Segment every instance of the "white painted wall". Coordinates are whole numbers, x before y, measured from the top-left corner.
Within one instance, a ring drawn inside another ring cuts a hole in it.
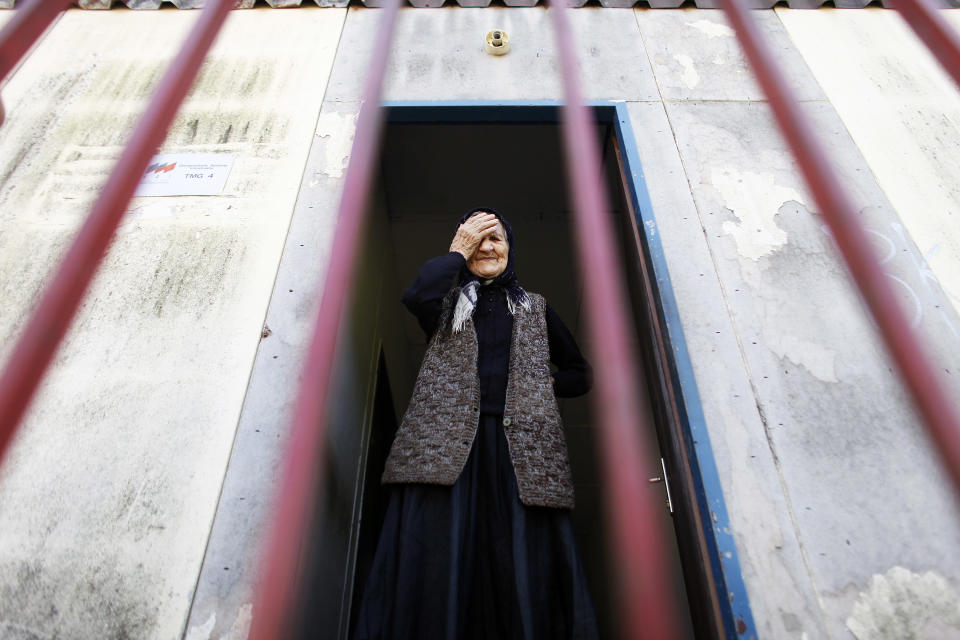
[[[139,198],[134,201],[102,269],[2,469],[0,488],[0,637],[177,638],[182,633],[207,540],[263,320],[345,11],[312,9],[289,12],[262,10],[233,12],[161,151],[233,153],[237,159],[222,195],[211,197]],[[200,12],[68,12],[2,91],[9,117],[0,132],[0,343],[5,352],[25,320],[35,294],[83,218],[167,64]]]

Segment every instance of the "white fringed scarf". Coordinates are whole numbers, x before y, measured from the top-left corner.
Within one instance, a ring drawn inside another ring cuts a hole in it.
[[[467,319],[472,317],[476,307],[479,287],[493,282],[493,280],[482,281],[473,279],[461,288],[453,315],[452,326],[452,331],[456,333],[463,329]],[[517,292],[513,291],[507,292],[506,298],[508,310],[511,315],[515,315],[518,307],[526,311],[530,311],[530,301],[526,291],[516,285]],[[516,294],[516,301],[511,294]]]

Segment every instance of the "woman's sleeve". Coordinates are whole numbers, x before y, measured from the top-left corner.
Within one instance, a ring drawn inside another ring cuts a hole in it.
[[[447,254],[430,259],[420,268],[415,282],[404,291],[401,301],[415,317],[429,340],[436,329],[441,312],[443,299],[454,284],[455,279],[466,262],[465,258],[458,252],[452,251]]]
[[[559,397],[573,397],[585,394],[592,387],[592,369],[581,353],[571,333],[553,309],[547,304],[546,311],[546,317],[551,361],[555,364],[558,370],[553,373],[555,394]]]

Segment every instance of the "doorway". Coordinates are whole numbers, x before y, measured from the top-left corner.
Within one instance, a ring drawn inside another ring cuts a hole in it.
[[[347,639],[382,517],[383,491],[378,481],[387,448],[411,393],[426,343],[420,327],[398,300],[424,260],[446,252],[460,214],[476,206],[489,206],[503,213],[514,228],[517,275],[526,289],[543,294],[574,334],[588,359],[591,350],[585,335],[580,298],[590,274],[579,274],[570,231],[572,215],[566,191],[557,104],[438,105],[388,104],[388,118],[353,302],[340,350],[330,418],[329,475],[306,560],[301,613],[303,636]],[[650,485],[664,504],[659,525],[669,530],[676,581],[673,591],[689,637],[724,638],[749,611],[745,596],[732,608],[728,594],[735,591],[740,567],[722,564],[713,517],[720,483],[703,476],[702,449],[692,449],[689,420],[699,407],[687,362],[677,362],[676,327],[669,327],[672,299],[662,260],[646,235],[641,214],[650,214],[644,193],[637,193],[638,166],[624,106],[611,103],[595,107],[597,137],[603,148],[603,175],[607,185],[635,327],[636,355],[645,379],[643,390],[656,431],[647,438],[659,451],[648,463],[649,477],[661,476],[661,456],[670,484],[672,504],[668,506],[663,484]],[[559,401],[571,456],[577,500],[573,520],[604,638],[617,637],[603,514],[604,489],[598,474],[589,396]]]

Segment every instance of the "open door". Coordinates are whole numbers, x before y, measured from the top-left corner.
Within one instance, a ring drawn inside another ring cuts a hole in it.
[[[570,209],[565,185],[555,178],[563,173],[557,107],[511,105],[494,107],[395,106],[389,109],[378,179],[350,319],[350,334],[341,345],[331,419],[327,489],[317,509],[315,530],[306,553],[300,612],[304,637],[347,639],[379,532],[384,500],[379,478],[392,435],[408,401],[426,344],[418,324],[399,302],[401,294],[426,259],[446,252],[460,214],[473,207],[489,206],[501,211],[514,227],[518,277],[526,289],[543,294],[577,338],[589,360],[591,350],[581,323],[581,293],[591,276],[579,272],[570,233]],[[660,296],[637,213],[622,136],[615,117],[598,117],[597,134],[603,145],[604,168],[636,330],[635,347],[646,383],[636,391],[645,397],[657,433],[647,434],[658,453],[648,463],[648,477],[662,479],[649,485],[663,505],[660,521],[649,525],[668,529],[676,581],[663,587],[675,595],[688,637],[725,638],[726,619],[713,574],[709,541],[698,506],[696,472],[688,457],[684,414],[677,398],[676,373],[664,333]],[[589,395],[560,401],[573,467],[577,503],[573,519],[604,638],[617,638],[609,568],[603,511],[604,489],[597,468]]]

